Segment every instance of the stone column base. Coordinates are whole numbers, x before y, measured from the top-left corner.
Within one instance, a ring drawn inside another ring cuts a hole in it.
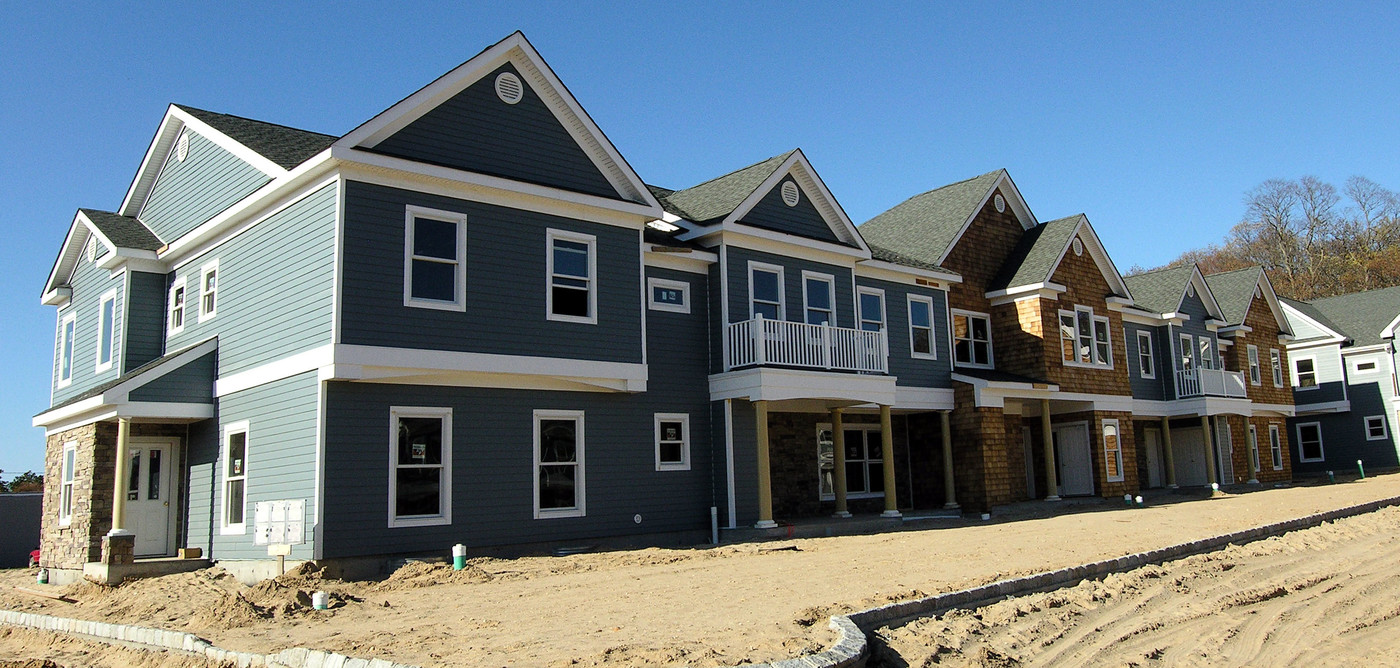
[[[134,563],[134,544],[135,538],[134,534],[118,535],[109,535],[102,537],[100,564],[109,565],[128,565]]]

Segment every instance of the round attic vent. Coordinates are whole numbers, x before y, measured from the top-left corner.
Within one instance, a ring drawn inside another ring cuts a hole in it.
[[[523,99],[523,84],[519,78],[514,74],[509,72],[504,72],[496,77],[494,85],[495,91],[500,99],[508,104],[515,104],[519,102]]]
[[[1186,292],[1189,297],[1195,297],[1195,290],[1193,284],[1188,284]]]
[[[996,194],[994,198],[994,204],[995,208],[998,213],[1003,213],[1006,207],[1005,200],[1001,194]]]
[[[187,133],[182,133],[177,141],[176,150],[176,157],[178,162],[183,162],[187,157],[189,146],[189,139]]]
[[[94,262],[96,255],[96,238],[90,235],[85,245],[84,251],[88,262]]]
[[[792,207],[796,206],[800,200],[800,191],[797,185],[792,181],[785,181],[781,186],[781,196],[783,201],[787,206]]]
[[[1076,256],[1082,256],[1083,252],[1083,245],[1081,240],[1076,237],[1072,242],[1072,247],[1074,252]]]
[[[1257,284],[1256,286],[1255,293],[1255,297],[1258,298],[1262,298],[1262,290]]]

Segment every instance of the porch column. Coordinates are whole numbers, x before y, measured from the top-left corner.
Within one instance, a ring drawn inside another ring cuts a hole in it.
[[[952,450],[951,446],[950,411],[940,411],[940,417],[945,495],[945,509],[956,509],[960,507],[956,500]]]
[[[1041,422],[1047,486],[1047,501],[1059,501],[1057,476],[1055,468],[1055,460],[1053,442],[1053,434],[1051,424],[1050,403],[1049,399],[1041,399]]]
[[[1163,443],[1163,451],[1166,468],[1166,475],[1167,487],[1171,489],[1177,489],[1175,475],[1174,456],[1171,438],[1171,431],[1169,417],[1163,416],[1161,419],[1161,428]]]
[[[1201,415],[1201,421],[1208,473],[1208,487],[1218,483],[1214,442],[1211,431],[1210,418],[1205,415]]]
[[[768,412],[767,401],[760,400],[754,402],[756,421],[758,491],[759,517],[754,528],[773,528],[777,526],[773,520],[768,425]]]
[[[843,409],[834,407],[831,411],[832,432],[834,460],[833,467],[833,485],[836,509],[833,516],[839,518],[848,518],[852,516],[847,507],[847,495],[846,460],[843,415]]]
[[[111,528],[109,535],[130,535],[124,525],[126,495],[129,482],[127,478],[128,469],[130,426],[130,418],[120,418],[118,422],[118,431],[115,456],[115,468]]]
[[[891,409],[890,405],[880,405],[880,416],[882,447],[883,476],[885,500],[885,509],[881,516],[889,518],[897,518],[902,516],[897,507],[897,499],[895,486],[896,482],[893,447]]]

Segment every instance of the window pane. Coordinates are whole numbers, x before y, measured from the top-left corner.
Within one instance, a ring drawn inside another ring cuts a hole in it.
[[[866,483],[865,476],[865,464],[861,461],[853,462],[849,461],[846,463],[847,493],[855,492],[857,493],[870,491]]]
[[[958,362],[970,363],[973,361],[971,357],[971,345],[969,341],[964,340],[960,340],[955,342],[955,357]]]
[[[768,319],[779,319],[779,308],[777,304],[755,302],[753,305],[753,311],[755,316],[760,315]]]
[[[139,489],[141,470],[141,451],[137,450],[131,454],[129,473],[128,476],[128,491],[130,500],[136,500]]]
[[[754,299],[775,302],[781,301],[778,286],[779,282],[777,273],[763,270],[754,270],[752,274],[752,286]]]
[[[233,433],[228,437],[227,470],[226,475],[230,477],[241,476],[245,474],[246,433]]]
[[[456,301],[456,276],[457,266],[453,264],[423,260],[412,260],[412,297],[416,299],[425,299],[452,302]]]
[[[954,337],[960,339],[965,339],[969,338],[969,317],[961,315],[955,315],[953,320],[954,328]]]
[[[440,477],[442,468],[398,468],[396,472],[396,495],[395,512],[397,516],[441,515]]]
[[[806,293],[808,308],[831,310],[831,285],[827,281],[815,279],[807,279],[806,284]]]
[[[75,479],[75,475],[74,471],[75,465],[76,450],[72,449],[66,451],[65,456],[65,461],[63,473],[63,482],[71,482]]]
[[[457,260],[457,223],[435,220],[417,217],[414,221],[414,243],[413,254],[418,256],[439,258],[451,260]]]
[[[653,287],[653,301],[659,304],[667,304],[680,306],[684,306],[684,291],[680,289],[661,287]]]
[[[980,364],[988,364],[990,357],[989,350],[990,352],[989,344],[983,341],[974,342],[973,347],[974,356],[973,363]]]
[[[926,328],[931,327],[931,318],[929,306],[926,302],[914,301],[910,303],[911,324],[915,327]]]
[[[437,417],[427,418],[401,417],[399,421],[398,434],[398,465],[437,465],[442,463],[442,419]]]
[[[114,325],[113,321],[115,300],[108,300],[102,303],[102,330],[100,334],[100,362],[105,363],[110,362],[112,358],[112,350]]]
[[[926,354],[931,353],[932,350],[930,336],[930,330],[926,329],[916,328],[913,332],[913,352],[917,353]]]
[[[588,278],[588,244],[556,239],[554,243],[554,274]]]
[[[215,291],[217,282],[216,275],[216,271],[211,271],[205,275],[204,282],[204,291],[207,292]]]
[[[862,320],[869,321],[872,323],[883,323],[884,319],[882,301],[880,295],[865,293],[860,294],[860,313]],[[878,331],[878,325],[877,325],[868,331]],[[866,324],[862,328],[868,328]]]
[[[661,441],[682,441],[684,432],[682,423],[677,421],[664,421],[660,422]]]
[[[242,524],[244,521],[244,491],[245,489],[243,480],[235,480],[229,482],[226,486],[228,496],[226,505],[227,513],[226,524]]]
[[[554,314],[583,317],[589,317],[589,290],[555,285],[552,289],[552,309]]]
[[[74,321],[70,321],[64,325],[63,342],[60,377],[65,380],[71,378],[72,364],[72,355],[74,343],[74,331],[75,325]]]
[[[573,420],[540,420],[540,462],[547,463],[576,462],[576,429],[577,423]]]
[[[575,483],[576,467],[572,465],[541,465],[539,473],[540,479],[540,495],[539,504],[541,509],[575,508]]]
[[[873,493],[884,492],[884,483],[883,472],[881,463],[876,462],[867,464],[867,471],[869,478],[869,491]]]
[[[981,341],[985,341],[989,340],[989,329],[987,320],[984,318],[973,318],[971,321],[973,339]]]
[[[150,450],[148,453],[148,492],[147,499],[152,500],[157,500],[161,498],[161,457],[162,451],[158,450]]]
[[[660,457],[661,463],[670,463],[677,464],[683,462],[681,443],[670,443],[664,442],[659,445]]]

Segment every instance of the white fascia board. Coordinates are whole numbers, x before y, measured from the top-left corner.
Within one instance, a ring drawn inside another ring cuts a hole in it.
[[[121,418],[166,420],[175,421],[195,421],[215,417],[214,404],[174,402],[128,402],[118,406],[115,416]]]
[[[377,367],[354,365],[330,365],[321,369],[321,380],[359,381],[389,384],[405,384],[444,387],[463,387],[582,392],[620,392],[637,393],[646,391],[647,380],[566,377],[473,371],[431,372],[420,373],[395,367]]]
[[[1266,271],[1259,271],[1260,279],[1255,283],[1260,289],[1281,331],[1292,338],[1294,333],[1288,318],[1282,308],[1286,305],[1278,298]]]
[[[993,291],[986,292],[984,295],[987,299],[996,299],[1002,297],[1023,295],[1034,292],[1037,293],[1047,292],[1059,294],[1067,291],[1067,287],[1047,280],[1043,282]]]
[[[1104,279],[1114,289],[1121,292],[1121,295],[1129,300],[1133,299],[1127,285],[1086,215],[1081,213],[1079,224],[1061,252],[1060,257],[1056,261],[1047,275],[1047,279],[1052,276],[1062,260],[1064,255],[1072,245],[1074,239],[1084,233],[1090,243],[1086,244],[1087,249]]]
[[[1316,339],[1298,342],[1289,342],[1285,343],[1285,349],[1291,354],[1295,352],[1305,351],[1317,348],[1336,346],[1340,349],[1340,346],[1349,340],[1345,338],[1331,337],[1326,339]]]
[[[1130,310],[1125,310],[1121,312],[1123,321],[1129,323],[1147,326],[1165,326],[1168,322],[1155,315],[1142,313],[1138,311]]]
[[[147,150],[117,213],[121,215],[133,217],[139,212],[162,167],[171,147],[183,126],[183,122],[171,114],[174,104],[168,106],[165,114]]]
[[[1204,278],[1198,266],[1192,265],[1193,272],[1188,281],[1188,286],[1183,287],[1182,294],[1178,301],[1178,306],[1186,297],[1186,288],[1194,284],[1197,297],[1201,298],[1211,318],[1207,318],[1207,324],[1213,319],[1218,321],[1222,324],[1229,324],[1225,316]]]
[[[1400,315],[1397,315],[1397,317],[1391,321],[1385,328],[1384,327],[1378,335],[1382,338],[1395,338],[1396,328],[1400,326]]]
[[[1031,391],[1059,393],[1059,384],[1051,383],[1028,383],[997,381],[991,381],[977,377],[961,374],[955,372],[951,375],[952,381],[963,382],[971,385],[976,389],[1007,390],[1026,390],[1029,384]]]
[[[104,407],[103,397],[100,395],[56,409],[50,410],[35,416],[32,420],[32,427],[46,427]]]
[[[1232,337],[1253,332],[1252,328],[1246,325],[1241,324],[1231,326],[1218,328],[1217,333],[1224,336],[1232,336]]]
[[[201,406],[209,413],[203,417],[212,417],[212,404],[149,402],[128,403],[129,392],[182,367],[186,363],[217,348],[217,339],[209,339],[176,353],[177,357],[166,362],[156,369],[121,383],[96,396],[59,408],[42,413],[33,418],[32,423],[34,427],[44,427],[51,433],[112,417],[141,417],[182,419],[201,410],[189,407]],[[159,407],[171,407],[166,414],[151,412]]]
[[[44,296],[65,284],[66,278],[70,276],[91,228],[81,222],[82,218],[80,211],[74,217],[46,281],[44,291]]]
[[[709,380],[710,400],[736,399],[774,401],[815,399],[856,404],[870,403],[893,406],[897,401],[896,376],[865,375],[764,367],[758,367],[710,375]]]
[[[869,255],[857,249],[832,243],[769,231],[748,226],[737,225],[717,231],[717,242],[737,247],[790,257],[806,259],[854,268],[856,261],[869,259]]]
[[[261,385],[319,369],[333,363],[333,346],[328,344],[323,346],[299,353],[243,371],[218,378],[214,385],[214,396],[221,397]]]
[[[853,223],[841,208],[799,148],[720,222],[720,228],[731,229],[746,215],[784,178],[791,174],[807,196],[811,197],[811,190],[815,190],[821,199],[812,198],[814,206],[822,216],[829,228],[839,239],[857,245],[867,259],[870,255],[869,248]]]
[[[904,410],[943,411],[952,411],[955,407],[955,391],[950,388],[929,388],[896,386],[896,401],[892,408]]]
[[[1301,403],[1294,406],[1297,416],[1338,413],[1350,412],[1351,408],[1349,399],[1340,401],[1326,402],[1309,404]]]
[[[924,286],[946,291],[950,288],[949,284],[960,284],[964,281],[960,275],[950,272],[942,272],[906,266],[875,259],[859,261],[855,267],[856,277],[861,278],[868,278],[918,286],[917,279],[926,279],[936,283]]]
[[[166,113],[181,121],[183,125],[196,131],[202,136],[275,180],[286,174],[288,170],[229,137],[201,120],[172,104]]]
[[[1329,332],[1338,340],[1346,340],[1350,337],[1323,324],[1284,302],[1279,301],[1278,303],[1286,317],[1285,321],[1297,318],[1325,332]],[[1290,336],[1293,332],[1291,326],[1286,331]]]
[[[1386,343],[1363,346],[1343,348],[1341,351],[1344,357],[1357,354],[1383,352],[1388,352],[1389,345]]]
[[[709,266],[718,261],[718,255],[713,253],[699,252],[686,253],[649,251],[644,254],[644,266],[668,269],[690,273],[707,274]]]
[[[979,407],[990,407],[1003,408],[1007,399],[1027,400],[1049,400],[1053,402],[1069,402],[1086,403],[1092,406],[1091,410],[1100,411],[1131,412],[1134,400],[1128,396],[1067,392],[1037,389],[1027,390],[1022,388],[1012,389],[996,387],[974,387],[974,406]]]
[[[333,363],[337,365],[399,369],[412,374],[456,372],[473,372],[561,377],[600,380],[639,381],[645,382],[647,378],[647,365],[640,363],[610,362],[547,357],[477,353],[339,344],[334,347]]]
[[[971,211],[958,231],[942,254],[934,264],[941,265],[952,251],[960,242],[963,236],[996,190],[1005,186],[1011,197],[1006,198],[1024,229],[1029,230],[1039,224],[1006,170],[1002,168],[1000,175]]]

